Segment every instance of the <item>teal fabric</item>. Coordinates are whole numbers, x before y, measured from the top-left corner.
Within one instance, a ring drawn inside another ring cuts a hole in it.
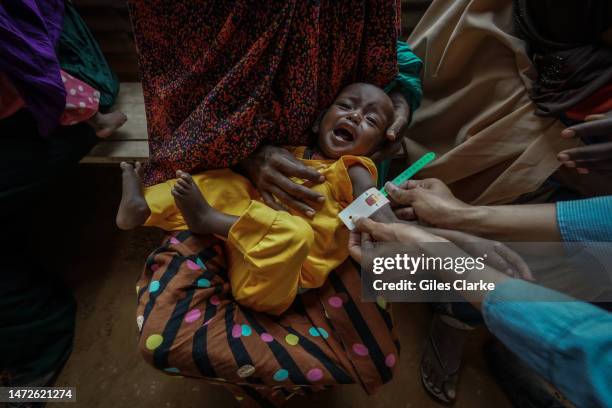
[[[119,92],[119,82],[115,74],[108,64],[95,39],[72,4],[68,0],[65,4],[65,13],[62,33],[58,45],[57,54],[62,69],[80,80],[84,81],[100,92],[101,96],[99,106],[100,111],[105,112],[114,104]]]
[[[578,301],[563,294],[520,280],[509,280],[497,285],[494,291],[489,293],[482,305],[483,316],[489,330],[525,362],[559,389],[572,402],[579,407],[612,407],[612,335],[612,314],[591,304]],[[563,240],[567,242],[612,242],[612,195],[588,199],[557,202],[557,220]]]
[[[377,162],[378,177],[377,184],[379,188],[382,188],[387,180],[390,168],[391,161],[392,160],[388,159],[378,163]]]
[[[395,80],[385,87],[385,91],[388,93],[396,90],[402,93],[410,105],[412,115],[420,105],[423,96],[421,80],[422,61],[414,54],[406,42],[399,40],[397,42],[397,52],[398,68],[399,72]],[[390,167],[390,159],[377,164],[378,172],[378,186],[382,187],[387,180]]]
[[[421,78],[421,72],[423,64],[420,58],[415,55],[407,43],[399,40],[397,42],[397,59],[399,72],[395,80],[390,83],[385,89],[386,93],[395,90],[400,91],[405,97],[411,108],[411,112],[416,111],[420,105],[423,96]]]
[[[569,242],[612,242],[612,196],[604,196],[589,199],[566,201],[557,203],[557,219],[561,235],[564,241]]]
[[[498,284],[494,290],[488,294],[482,306],[483,317],[489,330],[535,371],[542,375],[562,392],[564,396],[578,407],[612,407],[612,315],[608,312],[588,303],[577,301],[562,294],[522,280],[511,279]]]

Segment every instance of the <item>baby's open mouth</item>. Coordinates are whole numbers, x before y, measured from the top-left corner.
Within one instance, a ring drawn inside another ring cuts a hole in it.
[[[346,141],[352,141],[354,140],[354,136],[352,128],[351,130],[348,125],[340,125],[333,130],[334,135]]]

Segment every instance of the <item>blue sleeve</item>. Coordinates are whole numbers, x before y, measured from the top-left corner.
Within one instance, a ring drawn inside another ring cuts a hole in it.
[[[612,196],[604,196],[589,199],[559,202],[557,204],[557,220],[563,240],[569,242],[582,242],[586,241],[599,242],[612,242]]]
[[[491,332],[497,337],[512,351],[555,386],[571,401],[579,407],[612,406],[612,323],[612,314],[585,302],[579,302],[560,293],[520,280],[511,279],[498,284],[495,290],[488,294],[482,306],[483,317]]]
[[[384,90],[388,92],[394,90],[398,90],[404,95],[411,108],[411,112],[414,112],[420,105],[423,93],[422,91],[421,78],[422,61],[413,53],[407,43],[397,40],[397,56],[399,73],[395,80],[390,83]]]

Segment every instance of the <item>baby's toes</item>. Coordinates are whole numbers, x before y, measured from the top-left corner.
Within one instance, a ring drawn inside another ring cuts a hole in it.
[[[182,189],[186,190],[190,188],[190,184],[182,178],[179,178],[177,181],[176,185],[181,187]]]
[[[193,180],[192,181],[192,176],[188,173],[185,172],[181,172],[180,180],[183,180],[190,184],[191,184]]]
[[[179,197],[184,195],[185,193],[184,189],[177,185],[176,185],[172,188],[171,193],[174,197]]]

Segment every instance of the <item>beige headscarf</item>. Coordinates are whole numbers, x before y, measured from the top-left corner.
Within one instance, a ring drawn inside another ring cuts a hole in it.
[[[560,167],[556,155],[562,150],[579,145],[579,141],[561,139],[560,132],[565,128],[557,119],[535,116],[535,106],[529,98],[528,91],[535,72],[526,54],[524,42],[512,35],[512,0],[434,0],[408,40],[414,51],[424,62],[423,80],[424,94],[423,104],[415,114],[408,136],[412,141],[410,150],[411,160],[427,149],[436,152],[440,157],[419,175],[423,177],[437,177],[446,182],[460,198],[476,204],[498,204],[512,202],[522,195],[535,190]]]

